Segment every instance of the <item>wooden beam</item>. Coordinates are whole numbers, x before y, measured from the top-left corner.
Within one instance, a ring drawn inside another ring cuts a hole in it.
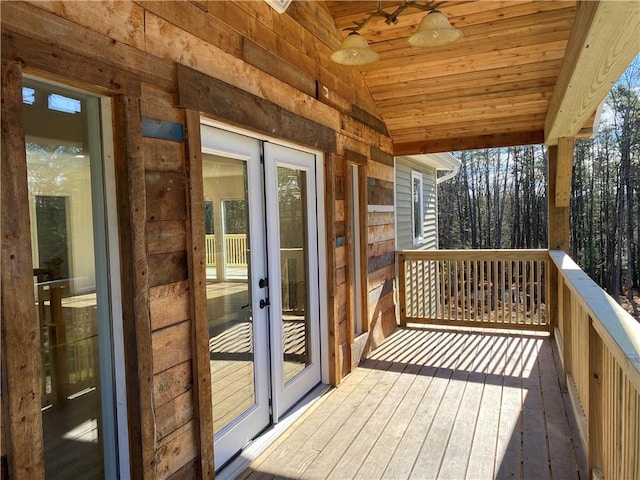
[[[569,207],[571,195],[572,172],[574,152],[574,138],[560,138],[557,147],[557,160],[555,190],[555,207]]]
[[[583,126],[640,50],[640,8],[637,1],[579,1],[576,17],[565,57],[549,108],[545,122],[545,144],[555,145],[561,137],[574,137]]]
[[[325,126],[290,112],[277,105],[234,86],[190,68],[178,64],[177,69],[180,107],[202,112],[212,117],[226,121],[245,128],[249,128],[267,135],[279,137],[328,152],[336,152],[336,135],[333,130]]]
[[[555,250],[562,250],[568,253],[570,237],[569,232],[569,208],[565,206],[557,206],[555,202],[548,201],[548,248]],[[556,199],[556,186],[559,156],[559,147],[557,145],[548,147],[548,199]]]
[[[100,93],[123,94],[136,97],[140,96],[140,78],[135,74],[128,71],[120,66],[116,66],[82,55],[77,52],[71,52],[49,42],[42,42],[33,38],[29,38],[18,33],[2,32],[2,58],[23,64],[26,69],[43,73],[48,77],[85,87],[86,84],[93,85]]]
[[[3,412],[2,421],[5,427],[10,478],[18,480],[44,477],[43,435],[41,409],[41,384],[40,329],[36,314],[34,292],[28,191],[22,94],[22,67],[17,63],[2,62],[1,160],[2,182],[0,203],[2,240],[1,245],[1,312]]]
[[[129,433],[130,469],[132,478],[153,480],[156,444],[156,436],[153,403],[153,370],[149,305],[149,275],[145,241],[146,207],[146,191],[144,157],[141,147],[143,142],[139,99],[117,96],[113,103],[116,184],[120,243],[120,261],[126,372],[133,372],[126,377]]]
[[[329,383],[336,386],[340,383],[341,377],[338,354],[339,345],[338,341],[339,330],[336,297],[335,273],[336,265],[336,249],[335,208],[336,186],[336,162],[342,162],[342,157],[333,154],[325,155],[325,180],[326,184],[325,201],[326,228],[327,256],[327,297],[329,304],[329,308],[327,309],[328,317],[329,359]]]
[[[366,166],[368,160],[366,155],[361,154],[352,150],[345,149],[345,155],[347,163],[352,163],[361,166]],[[347,174],[345,172],[345,177]]]
[[[203,185],[200,128],[200,116],[197,112],[189,110],[186,114],[188,192],[189,208],[188,259],[190,295],[194,353],[193,357],[194,399],[198,430],[200,470],[200,478],[205,479],[214,477],[214,465],[212,400],[209,343],[209,334],[206,298],[206,266],[204,219],[202,213]]]
[[[536,131],[531,131],[500,134],[495,134],[476,136],[465,138],[447,138],[413,142],[394,144],[394,156],[432,153],[501,147],[527,145],[543,143],[544,137],[544,132],[540,130]]]

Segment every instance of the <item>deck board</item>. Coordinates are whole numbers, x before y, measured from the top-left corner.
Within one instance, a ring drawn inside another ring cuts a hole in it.
[[[344,479],[465,478],[584,478],[584,468],[579,459],[579,446],[573,444],[571,428],[558,378],[555,354],[549,338],[541,334],[482,331],[459,331],[431,328],[397,329],[370,358],[344,380],[340,387],[331,391],[319,400],[320,404],[302,417],[242,474],[241,478],[260,479],[283,478],[317,479],[322,478]]]

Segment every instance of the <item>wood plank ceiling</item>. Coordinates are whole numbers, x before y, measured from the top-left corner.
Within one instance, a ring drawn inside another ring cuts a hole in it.
[[[446,1],[439,9],[465,35],[457,42],[447,46],[431,48],[415,48],[408,45],[407,40],[426,13],[416,9],[408,9],[400,15],[396,25],[386,25],[383,18],[376,18],[359,31],[380,56],[379,62],[357,68],[362,72],[371,94],[394,142],[396,154],[467,149],[483,146],[543,143],[545,119],[567,46],[576,12],[576,1],[488,1]],[[360,21],[377,8],[376,1],[328,1],[327,6],[343,36],[349,34],[342,29]],[[381,3],[384,11],[391,12],[399,5],[400,1],[386,1]]]

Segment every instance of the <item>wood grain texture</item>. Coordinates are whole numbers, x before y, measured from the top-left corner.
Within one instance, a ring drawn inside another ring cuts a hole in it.
[[[182,107],[202,112],[213,117],[264,133],[287,139],[328,152],[336,152],[335,132],[324,126],[290,112],[270,102],[217,79],[183,66],[178,66],[178,79],[180,95],[180,103]]]
[[[146,235],[146,203],[144,157],[141,147],[142,141],[140,103],[139,99],[119,96],[114,99],[113,106],[117,206],[118,210],[118,228],[120,239],[120,261],[123,319],[126,366],[136,375],[127,375],[127,410],[129,418],[130,467],[132,476],[143,479],[154,479],[153,465],[156,446],[153,397],[153,374],[147,254],[145,245]]]
[[[159,221],[147,222],[146,240],[148,255],[186,250],[186,226],[184,221],[178,220],[170,220],[166,221]]]
[[[188,266],[190,298],[190,312],[192,320],[193,367],[194,389],[194,409],[196,413],[196,425],[198,444],[200,478],[204,479],[211,478],[214,474],[214,462],[212,396],[209,344],[209,332],[206,297],[206,257],[204,241],[205,233],[201,199],[204,198],[203,185],[200,128],[200,115],[194,111],[186,111],[188,205],[189,209],[187,262]]]
[[[315,409],[298,421],[238,478],[245,479],[302,478],[408,479],[414,478],[494,478],[521,477],[523,471],[535,478],[583,478],[584,472],[579,471],[573,443],[561,392],[553,371],[542,381],[542,366],[554,365],[549,339],[543,336],[525,336],[492,332],[456,332],[448,330],[411,328],[397,330],[335,390],[325,397]],[[566,450],[560,452],[556,461],[532,465],[539,470],[521,469],[521,462],[548,455],[547,435],[563,439]],[[520,421],[524,413],[528,419],[537,418],[539,429]],[[543,399],[559,399],[560,403],[550,408],[541,404]],[[537,402],[529,400],[529,387],[536,389]]]
[[[191,292],[188,281],[184,280],[175,283],[163,284],[149,288],[150,313],[151,329],[156,330],[191,318],[190,305]]]
[[[68,51],[77,53],[82,56],[96,60],[98,65],[103,62],[131,72],[139,76],[142,81],[169,91],[175,90],[175,67],[169,62],[83,26],[48,11],[38,8],[38,1],[32,5],[21,2],[7,2],[2,5],[2,31],[11,31],[38,40],[46,45],[51,45],[51,32],[55,32],[56,46]],[[95,14],[90,3],[81,4],[72,1],[73,9],[81,8],[89,11],[91,15]],[[44,68],[43,73],[49,69]]]
[[[327,251],[327,297],[329,304],[327,311],[328,336],[329,342],[328,348],[329,362],[329,383],[337,386],[341,380],[341,367],[338,355],[338,320],[336,290],[336,270],[337,264],[335,251],[333,247],[336,243],[334,203],[336,196],[336,164],[344,162],[341,156],[330,154],[324,157],[324,175],[326,184],[325,199],[326,242],[329,247]]]
[[[243,51],[242,58],[248,63],[260,69],[274,77],[303,92],[312,97],[316,97],[316,81],[296,68],[278,58],[278,57],[259,45],[243,37]]]
[[[22,63],[26,68],[36,71],[46,72],[47,76],[53,76],[68,83],[73,82],[91,85],[102,93],[123,94],[134,96],[140,96],[140,80],[138,76],[118,66],[105,63],[95,58],[91,58],[46,42],[25,36],[19,33],[3,32],[1,45],[2,53],[2,58]]]
[[[555,207],[570,207],[573,164],[574,152],[574,138],[562,138],[558,139],[557,154],[556,176],[555,185]]]
[[[166,172],[146,171],[145,176],[145,188],[147,200],[147,206],[146,211],[147,217],[147,221],[174,220],[187,220],[186,203],[186,181],[184,173]]]
[[[548,110],[545,122],[545,144],[555,144],[561,137],[572,137],[577,134],[633,59],[640,51],[640,9],[635,1],[613,2],[600,1],[596,2],[579,2],[571,35],[563,63]],[[610,23],[615,22],[615,28]]]
[[[187,252],[179,251],[163,254],[151,255],[147,258],[148,268],[148,283],[149,287],[153,287],[183,281],[188,278]]]
[[[180,470],[186,465],[190,465],[197,455],[197,450],[195,446],[197,445],[195,422],[191,421],[164,437],[159,444],[156,453],[156,460],[154,476],[155,479],[167,479]]]
[[[4,433],[8,442],[6,449],[11,477],[17,479],[44,478],[44,468],[41,406],[41,375],[39,322],[36,317],[32,270],[31,240],[24,125],[14,119],[23,118],[22,93],[22,68],[18,63],[2,61],[1,144],[1,159],[2,185],[0,201],[1,208],[1,263],[2,361],[3,368],[2,383],[3,399],[2,422],[5,426]]]

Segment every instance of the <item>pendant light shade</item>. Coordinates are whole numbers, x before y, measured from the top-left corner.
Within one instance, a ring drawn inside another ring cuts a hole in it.
[[[419,47],[433,47],[445,45],[454,42],[463,36],[462,31],[451,26],[449,21],[446,16],[437,10],[433,10],[423,18],[415,34],[408,39],[408,43],[412,46]]]
[[[344,65],[354,66],[355,65],[366,65],[377,61],[379,57],[377,53],[370,48],[365,38],[356,32],[352,32],[344,39],[338,50],[331,54],[331,59],[335,62]]]

